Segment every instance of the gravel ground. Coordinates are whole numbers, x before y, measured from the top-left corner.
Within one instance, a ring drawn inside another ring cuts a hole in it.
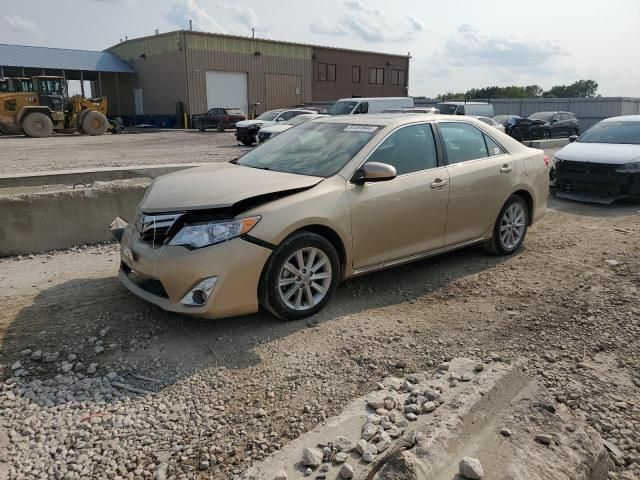
[[[209,131],[202,133],[195,131],[167,130],[155,132],[146,132],[138,134],[108,135],[93,137],[76,134],[72,135],[56,135],[42,139],[0,135],[0,174],[30,173],[40,171],[103,167],[112,167],[175,163],[217,162],[232,160],[248,149],[237,145],[234,132],[230,131],[223,133]]]
[[[305,322],[280,322],[264,314],[210,322],[167,314],[130,295],[116,280],[117,252],[112,244],[0,261],[0,428],[0,477],[17,478],[230,478],[340,410],[354,397],[372,390],[383,377],[425,370],[453,357],[468,357],[487,362],[525,359],[525,369],[578,415],[603,434],[616,466],[609,478],[623,480],[640,479],[640,204],[595,207],[553,200],[546,218],[530,230],[523,250],[510,258],[495,258],[473,248],[345,282],[326,311]]]

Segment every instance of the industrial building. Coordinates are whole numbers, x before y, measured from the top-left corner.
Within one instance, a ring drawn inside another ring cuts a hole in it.
[[[228,35],[189,31],[175,31],[136,39],[128,39],[104,51],[92,51],[0,44],[0,77],[58,75],[70,80],[79,80],[83,95],[104,96],[108,97],[108,116],[120,116],[126,124],[149,123],[164,127],[183,126],[185,115],[200,114],[215,106],[233,106],[253,115],[275,108],[295,106],[317,102],[327,102],[347,97],[407,96],[410,56],[343,49]],[[85,92],[86,82],[90,82],[90,91]]]
[[[215,106],[234,106],[253,114],[280,107],[287,107],[354,96],[406,96],[408,91],[409,56],[350,50],[235,36],[189,31],[177,31],[135,39],[129,39],[106,50],[133,67],[137,75],[128,78],[128,83],[119,82],[119,96],[113,83],[104,86],[104,93],[110,97],[115,95],[120,98],[119,111],[110,111],[125,118],[131,116],[167,126],[180,121],[183,113],[200,114]]]

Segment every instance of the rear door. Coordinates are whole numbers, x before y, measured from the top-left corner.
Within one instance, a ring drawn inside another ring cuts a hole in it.
[[[516,178],[516,163],[495,140],[471,123],[461,122],[438,122],[437,126],[444,145],[450,187],[447,220],[445,235],[445,245],[453,245],[481,238],[493,225],[501,208],[505,198]]]
[[[356,185],[349,183],[347,188],[351,206],[353,247],[354,255],[353,265],[356,270],[371,267],[443,247],[449,189],[446,167],[439,161],[434,133],[429,123],[407,125],[399,128],[387,136],[368,158],[366,162],[380,162],[395,166],[398,177],[388,181]]]

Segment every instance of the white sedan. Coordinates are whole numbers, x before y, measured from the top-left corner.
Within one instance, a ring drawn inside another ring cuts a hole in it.
[[[295,126],[317,118],[327,116],[322,114],[301,114],[285,122],[277,123],[279,124],[264,127],[259,130],[257,138],[259,143],[262,143],[270,139]]]

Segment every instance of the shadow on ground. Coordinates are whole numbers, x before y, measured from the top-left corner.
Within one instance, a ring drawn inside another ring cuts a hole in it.
[[[343,282],[333,299],[324,311],[308,320],[289,322],[279,320],[265,313],[227,319],[208,321],[168,313],[139,299],[122,287],[115,277],[96,279],[77,279],[43,290],[30,305],[19,310],[8,328],[2,345],[0,362],[9,365],[19,359],[37,377],[45,379],[57,375],[60,362],[73,353],[86,365],[92,362],[98,363],[98,374],[110,371],[127,372],[160,379],[167,385],[198,370],[212,366],[242,368],[254,365],[261,361],[255,347],[322,322],[327,322],[369,309],[402,303],[437,290],[458,278],[490,268],[504,259],[487,255],[479,246]],[[31,361],[29,355],[20,355],[26,349],[60,353],[58,362]],[[104,351],[96,354],[96,347],[102,347]]]

